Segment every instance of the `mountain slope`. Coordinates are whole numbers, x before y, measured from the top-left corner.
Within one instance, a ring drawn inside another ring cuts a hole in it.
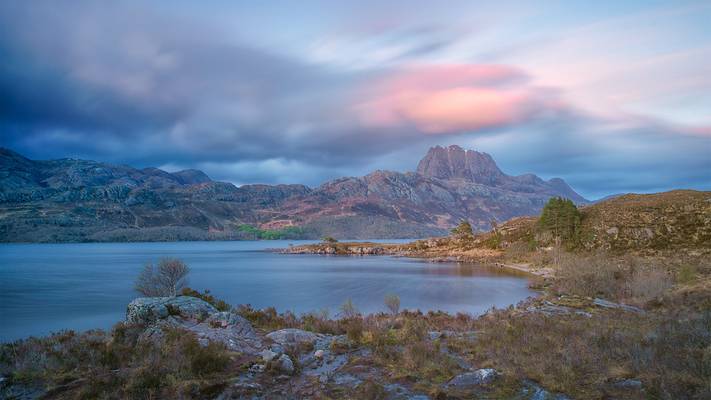
[[[135,169],[130,167],[83,160],[66,159],[47,161],[33,161],[7,149],[0,149],[0,241],[64,241],[230,239],[252,238],[242,227],[246,224],[264,230],[276,230],[291,238],[316,238],[327,235],[345,238],[375,238],[420,237],[444,234],[462,219],[469,219],[477,230],[487,230],[493,221],[504,221],[512,217],[537,214],[550,196],[564,196],[582,204],[587,202],[560,179],[545,181],[534,175],[510,176],[503,173],[488,154],[462,150],[459,146],[438,147],[431,149],[419,164],[417,172],[377,171],[363,177],[350,177],[333,180],[313,189],[302,185],[246,185],[239,187],[226,183],[213,181],[201,171],[191,170],[169,173],[156,168]]]

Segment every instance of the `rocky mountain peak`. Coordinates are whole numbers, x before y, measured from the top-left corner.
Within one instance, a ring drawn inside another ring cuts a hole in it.
[[[484,184],[495,184],[506,176],[498,167],[493,159],[489,154],[472,150],[465,150],[459,146],[455,145],[446,147],[436,146],[431,148],[426,155],[419,163],[417,169],[417,173],[427,177],[442,179],[446,180],[458,178]]]

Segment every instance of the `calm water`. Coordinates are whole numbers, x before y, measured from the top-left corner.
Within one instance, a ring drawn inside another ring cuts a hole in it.
[[[299,255],[284,255],[262,251],[268,248],[286,247],[290,243],[305,243],[298,241],[251,241],[245,242],[114,243],[110,244],[0,244],[0,342],[65,329],[107,328],[123,318],[126,304],[138,295],[132,290],[134,279],[146,262],[168,256],[181,258],[190,266],[189,285],[199,290],[206,289],[233,305],[248,303],[258,308],[273,306],[280,312],[290,310],[299,313],[328,309],[333,316],[340,305],[349,297],[362,312],[384,311],[383,298],[388,292],[400,295],[402,308],[479,314],[493,306],[504,307],[517,302],[533,294],[527,287],[527,279],[522,275],[478,266],[451,264],[429,263],[407,258]]]

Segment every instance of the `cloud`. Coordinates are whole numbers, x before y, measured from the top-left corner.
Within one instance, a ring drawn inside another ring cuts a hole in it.
[[[561,108],[559,102],[551,92],[527,85],[527,76],[520,70],[509,66],[497,65],[460,64],[456,65],[435,65],[412,67],[394,73],[390,76],[376,82],[366,95],[366,99],[354,107],[366,126],[385,127],[409,125],[422,132],[433,134],[448,134],[500,128],[523,123],[550,109]]]
[[[476,24],[457,7],[412,7],[411,2],[389,3],[386,11],[376,6],[345,5],[340,18],[303,4],[278,15],[235,2],[207,10],[187,4],[126,2],[106,4],[79,0],[66,5],[53,2],[0,2],[0,143],[35,158],[77,157],[142,166],[167,165],[204,169],[214,178],[240,183],[304,182],[312,185],[343,175],[360,175],[381,167],[410,171],[431,144],[458,144],[491,152],[508,173],[531,172],[564,178],[589,197],[604,192],[680,187],[709,188],[709,123],[704,106],[710,97],[697,94],[708,88],[707,75],[701,74],[708,45],[658,55],[653,47],[638,46],[645,36],[629,34],[611,48],[606,44],[635,21],[561,31],[561,21],[548,20],[544,34],[532,32],[528,15],[549,16],[539,10],[516,7],[477,6]],[[674,49],[686,33],[669,26],[677,34],[664,45]],[[579,16],[563,23],[569,27],[581,26]],[[592,116],[590,104],[603,111]],[[610,57],[605,50],[614,48],[618,56]],[[593,15],[588,20],[605,20],[605,16]],[[628,52],[631,46],[645,53]]]

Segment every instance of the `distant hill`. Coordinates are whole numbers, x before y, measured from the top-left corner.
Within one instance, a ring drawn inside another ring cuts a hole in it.
[[[246,185],[238,187],[228,183],[214,181],[201,171],[187,170],[171,173],[155,168],[136,169],[131,167],[84,160],[65,159],[45,161],[30,160],[8,149],[0,149],[0,242],[128,241],[239,239],[268,238],[319,238],[325,235],[351,239],[441,236],[462,219],[469,219],[477,230],[488,230],[492,221],[501,222],[517,216],[536,215],[551,196],[565,196],[580,204],[589,203],[560,179],[543,180],[535,175],[508,176],[500,170],[490,155],[453,146],[431,148],[420,162],[416,172],[377,171],[365,176],[335,179],[315,188],[299,185]]]
[[[630,194],[622,195],[581,208],[580,245],[579,250],[606,250],[623,252],[641,250],[676,250],[711,249],[711,191],[676,190],[654,194]],[[500,226],[498,230],[504,247],[516,242],[525,242],[536,235],[536,217],[514,219]],[[478,239],[481,243],[485,243],[492,233],[482,234]]]

